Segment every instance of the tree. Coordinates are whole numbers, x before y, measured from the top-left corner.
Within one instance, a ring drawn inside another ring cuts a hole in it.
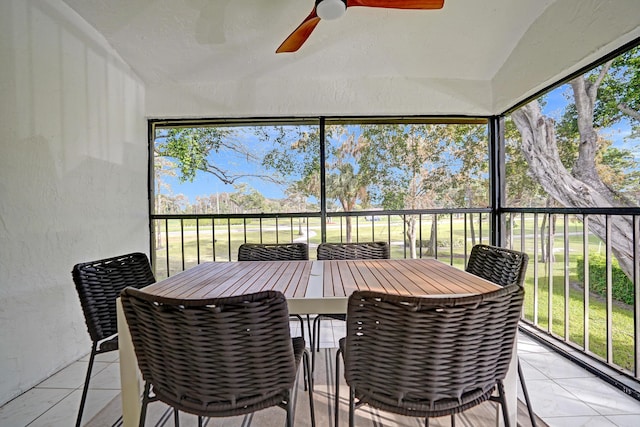
[[[367,202],[368,196],[366,185],[363,184],[361,175],[354,171],[354,166],[350,163],[342,163],[334,167],[334,171],[326,177],[327,190],[326,195],[328,199],[337,199],[341,206],[344,212],[351,212],[355,210],[359,201]],[[352,242],[352,220],[351,216],[346,216],[345,221],[346,242]]]
[[[284,206],[289,208],[291,211],[295,211],[302,212],[306,210],[305,202],[306,198],[306,190],[302,181],[298,181],[290,185],[285,191],[287,198],[283,202]],[[304,233],[301,225],[305,222],[304,218],[298,217],[298,235],[303,235]]]
[[[366,188],[361,172],[357,167],[360,150],[360,141],[356,130],[350,130],[347,126],[335,125],[326,127],[325,135],[328,148],[326,169],[325,192],[327,201],[337,200],[344,211],[349,212],[355,210],[359,203],[366,203],[368,199]],[[269,138],[280,143],[264,157],[263,165],[276,171],[282,175],[295,175],[301,177],[292,184],[298,192],[308,197],[312,196],[319,197],[320,189],[320,143],[319,128],[312,127],[306,132],[299,133],[297,139],[292,140],[284,135],[284,129],[280,128],[282,134],[277,137],[269,134]],[[348,215],[345,220],[346,224],[346,242],[352,242],[352,220]]]
[[[242,183],[243,184],[233,184],[236,192],[231,194],[230,197],[231,201],[236,205],[239,211],[243,213],[247,212],[254,213],[259,213],[264,211],[266,200],[263,195],[256,190],[250,187],[246,184]]]
[[[328,127],[326,131],[328,151],[327,159],[326,196],[329,200],[333,199],[338,201],[344,212],[351,212],[356,210],[358,206],[365,207],[369,204],[369,195],[367,189],[369,180],[361,166],[360,161],[366,142],[361,132],[361,126],[346,126],[338,125]],[[351,242],[353,237],[352,216],[345,216],[345,227],[346,241]]]
[[[163,192],[170,196],[172,193],[170,185],[163,179],[166,177],[171,177],[175,176],[175,163],[165,158],[161,158],[154,161],[155,191],[155,213],[166,213],[166,209],[165,198],[161,197]],[[158,241],[158,246],[161,247],[160,241]]]
[[[271,141],[273,145],[263,158],[261,163],[263,167],[280,175],[289,177],[288,186],[285,192],[288,198],[289,205],[298,207],[306,204],[308,197],[320,198],[320,152],[319,131],[318,127],[294,127],[274,126],[267,129],[261,128],[255,128],[255,135],[263,142]]]
[[[156,135],[154,150],[155,158],[171,158],[175,163],[176,167],[180,172],[179,178],[181,182],[188,181],[192,182],[195,178],[198,171],[211,174],[226,184],[232,184],[245,177],[256,177],[273,182],[280,182],[278,178],[271,175],[256,173],[247,173],[245,168],[239,173],[230,168],[229,159],[226,163],[214,162],[215,158],[222,154],[228,159],[233,158],[237,162],[259,165],[262,159],[242,138],[237,128],[217,126],[209,126],[205,127],[182,127],[160,128]]]
[[[607,63],[584,75],[576,78],[570,82],[574,103],[568,111],[575,111],[574,122],[579,138],[575,145],[575,162],[571,165],[565,165],[561,157],[554,120],[543,115],[539,101],[533,101],[510,115],[521,134],[521,149],[529,167],[529,172],[552,198],[563,206],[576,207],[637,207],[637,202],[609,186],[601,174],[599,154],[606,143],[598,133],[598,126],[603,125],[609,126],[624,117],[634,121],[637,130],[638,97],[640,82],[639,50],[635,48],[632,52]],[[633,271],[633,225],[630,217],[612,216],[610,222],[612,250],[626,274],[631,278]],[[606,236],[605,219],[601,216],[593,216],[589,222],[591,231],[604,240]]]
[[[452,197],[455,206],[470,208],[489,205],[488,182],[488,136],[486,126],[468,125],[458,125],[450,129],[453,160],[459,172],[452,176]],[[470,231],[472,242],[472,246],[476,244],[476,238],[473,214],[469,214]]]
[[[365,181],[371,183],[371,196],[386,209],[408,209],[412,210],[451,206],[454,201],[451,190],[455,187],[456,174],[452,173],[453,169],[471,171],[471,165],[477,165],[475,161],[463,162],[459,157],[464,151],[455,150],[455,141],[466,135],[464,131],[453,126],[445,125],[399,124],[395,125],[372,125],[364,128],[361,148],[360,169],[364,171]],[[406,235],[412,259],[417,257],[418,216],[414,215],[403,215],[406,226]],[[428,253],[433,253],[435,246],[433,227],[428,246]],[[483,146],[486,151],[487,147],[486,141]]]

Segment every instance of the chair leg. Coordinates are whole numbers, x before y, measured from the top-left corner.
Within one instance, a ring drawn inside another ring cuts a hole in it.
[[[320,322],[322,318],[322,315],[318,314],[314,320],[313,325],[313,339],[316,349],[318,353],[320,349]]]
[[[312,328],[310,326],[310,335],[312,336],[311,341],[311,353],[312,357],[311,366],[312,372],[315,372],[315,366],[316,352],[319,352],[319,325],[321,316],[319,313],[314,319]],[[316,332],[317,329],[317,334]]]
[[[292,393],[293,392],[289,391],[287,397],[286,408],[285,406],[286,412],[286,427],[293,427],[293,408],[292,397]]]
[[[523,392],[525,399],[525,403],[526,403],[532,427],[537,427],[535,414],[534,414],[530,400],[527,388],[525,383],[523,374],[519,358],[518,357],[518,362],[517,366],[519,379]]]
[[[92,346],[91,353],[84,385],[79,409],[76,422],[76,427],[80,427],[87,395],[93,366],[96,354],[97,346],[97,342],[93,342]]]
[[[451,427],[455,427],[456,423],[456,421],[455,414],[451,414]]]
[[[499,401],[502,407],[502,411],[504,424],[505,427],[511,427],[510,421],[505,394],[504,386],[503,382],[499,380],[497,383],[497,387],[499,395]]]
[[[301,329],[301,331],[300,332],[302,337],[304,338],[304,329],[305,331],[304,321],[301,315],[295,314],[297,315],[292,315],[294,316],[300,321]]]
[[[146,417],[149,395],[150,389],[150,385],[149,383],[145,383],[145,387],[144,387],[142,403],[139,421],[139,427],[144,427],[146,419]]]
[[[309,336],[310,344],[309,348],[310,348],[312,352],[314,347],[312,332],[311,328],[312,328],[310,317],[310,315],[308,314],[306,315],[307,323],[307,328]]]
[[[355,391],[352,386],[351,388],[350,386],[349,399],[349,427],[354,427],[355,425]]]
[[[198,416],[198,427],[203,427],[203,418],[202,416]]]
[[[179,412],[175,407],[174,409],[174,421],[175,427],[179,427]]]
[[[308,370],[306,364],[304,367],[305,382],[304,380],[304,390],[307,391],[307,378],[310,378],[312,372]],[[295,314],[296,315],[291,315],[297,317],[300,322],[301,328],[301,335],[304,339],[304,321],[301,315]],[[310,348],[313,349],[313,344],[311,341],[310,346]],[[311,337],[311,332],[310,335]]]
[[[312,376],[308,376],[308,390],[310,406],[311,423],[312,427],[315,427],[315,412],[313,396],[313,385]],[[306,349],[303,355],[303,362],[306,366],[308,373],[310,370],[310,358],[309,354]]]
[[[342,351],[339,348],[336,353],[335,370],[336,374],[335,375],[335,388],[334,405],[334,409],[335,427],[338,427],[339,423],[339,403],[340,405],[339,397],[340,375],[340,363]]]

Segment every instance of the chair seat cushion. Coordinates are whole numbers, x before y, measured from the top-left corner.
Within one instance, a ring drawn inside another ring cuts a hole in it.
[[[118,350],[119,346],[118,345],[118,336],[116,335],[100,343],[98,348],[98,352],[102,353],[111,351]]]
[[[427,400],[417,400],[403,399],[400,402],[391,396],[377,393],[375,391],[369,392],[356,389],[355,394],[356,398],[361,402],[383,410],[407,416],[422,417],[437,417],[449,415],[455,413],[460,413],[481,403],[490,399],[495,387],[492,387],[489,391],[484,391],[477,389],[466,393],[461,396],[460,400],[448,398],[433,401]]]
[[[320,316],[337,320],[345,321],[346,319],[346,315],[344,314],[333,314],[327,313],[329,314],[321,313]]]

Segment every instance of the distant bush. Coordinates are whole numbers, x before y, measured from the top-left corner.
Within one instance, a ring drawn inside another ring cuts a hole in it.
[[[612,279],[612,298],[619,301],[633,306],[635,298],[633,282],[630,280],[619,266],[618,261],[613,258],[611,263]],[[606,257],[590,253],[589,258],[589,289],[594,292],[606,297]],[[584,257],[577,257],[577,272],[580,282],[584,285]]]

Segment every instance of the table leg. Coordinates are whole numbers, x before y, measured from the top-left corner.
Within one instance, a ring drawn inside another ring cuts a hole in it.
[[[504,380],[505,396],[510,417],[510,422],[512,427],[517,427],[518,399],[517,394],[518,386],[517,381],[518,377],[517,366],[518,362],[517,349],[517,339],[515,339],[512,356],[507,374]],[[496,415],[496,426],[504,426],[503,418],[501,412],[498,411]]]
[[[121,386],[121,391],[123,422],[123,427],[132,427],[138,425],[141,407],[140,396],[140,377],[134,350],[127,322],[122,307],[120,298],[116,300],[119,344],[119,359]]]

